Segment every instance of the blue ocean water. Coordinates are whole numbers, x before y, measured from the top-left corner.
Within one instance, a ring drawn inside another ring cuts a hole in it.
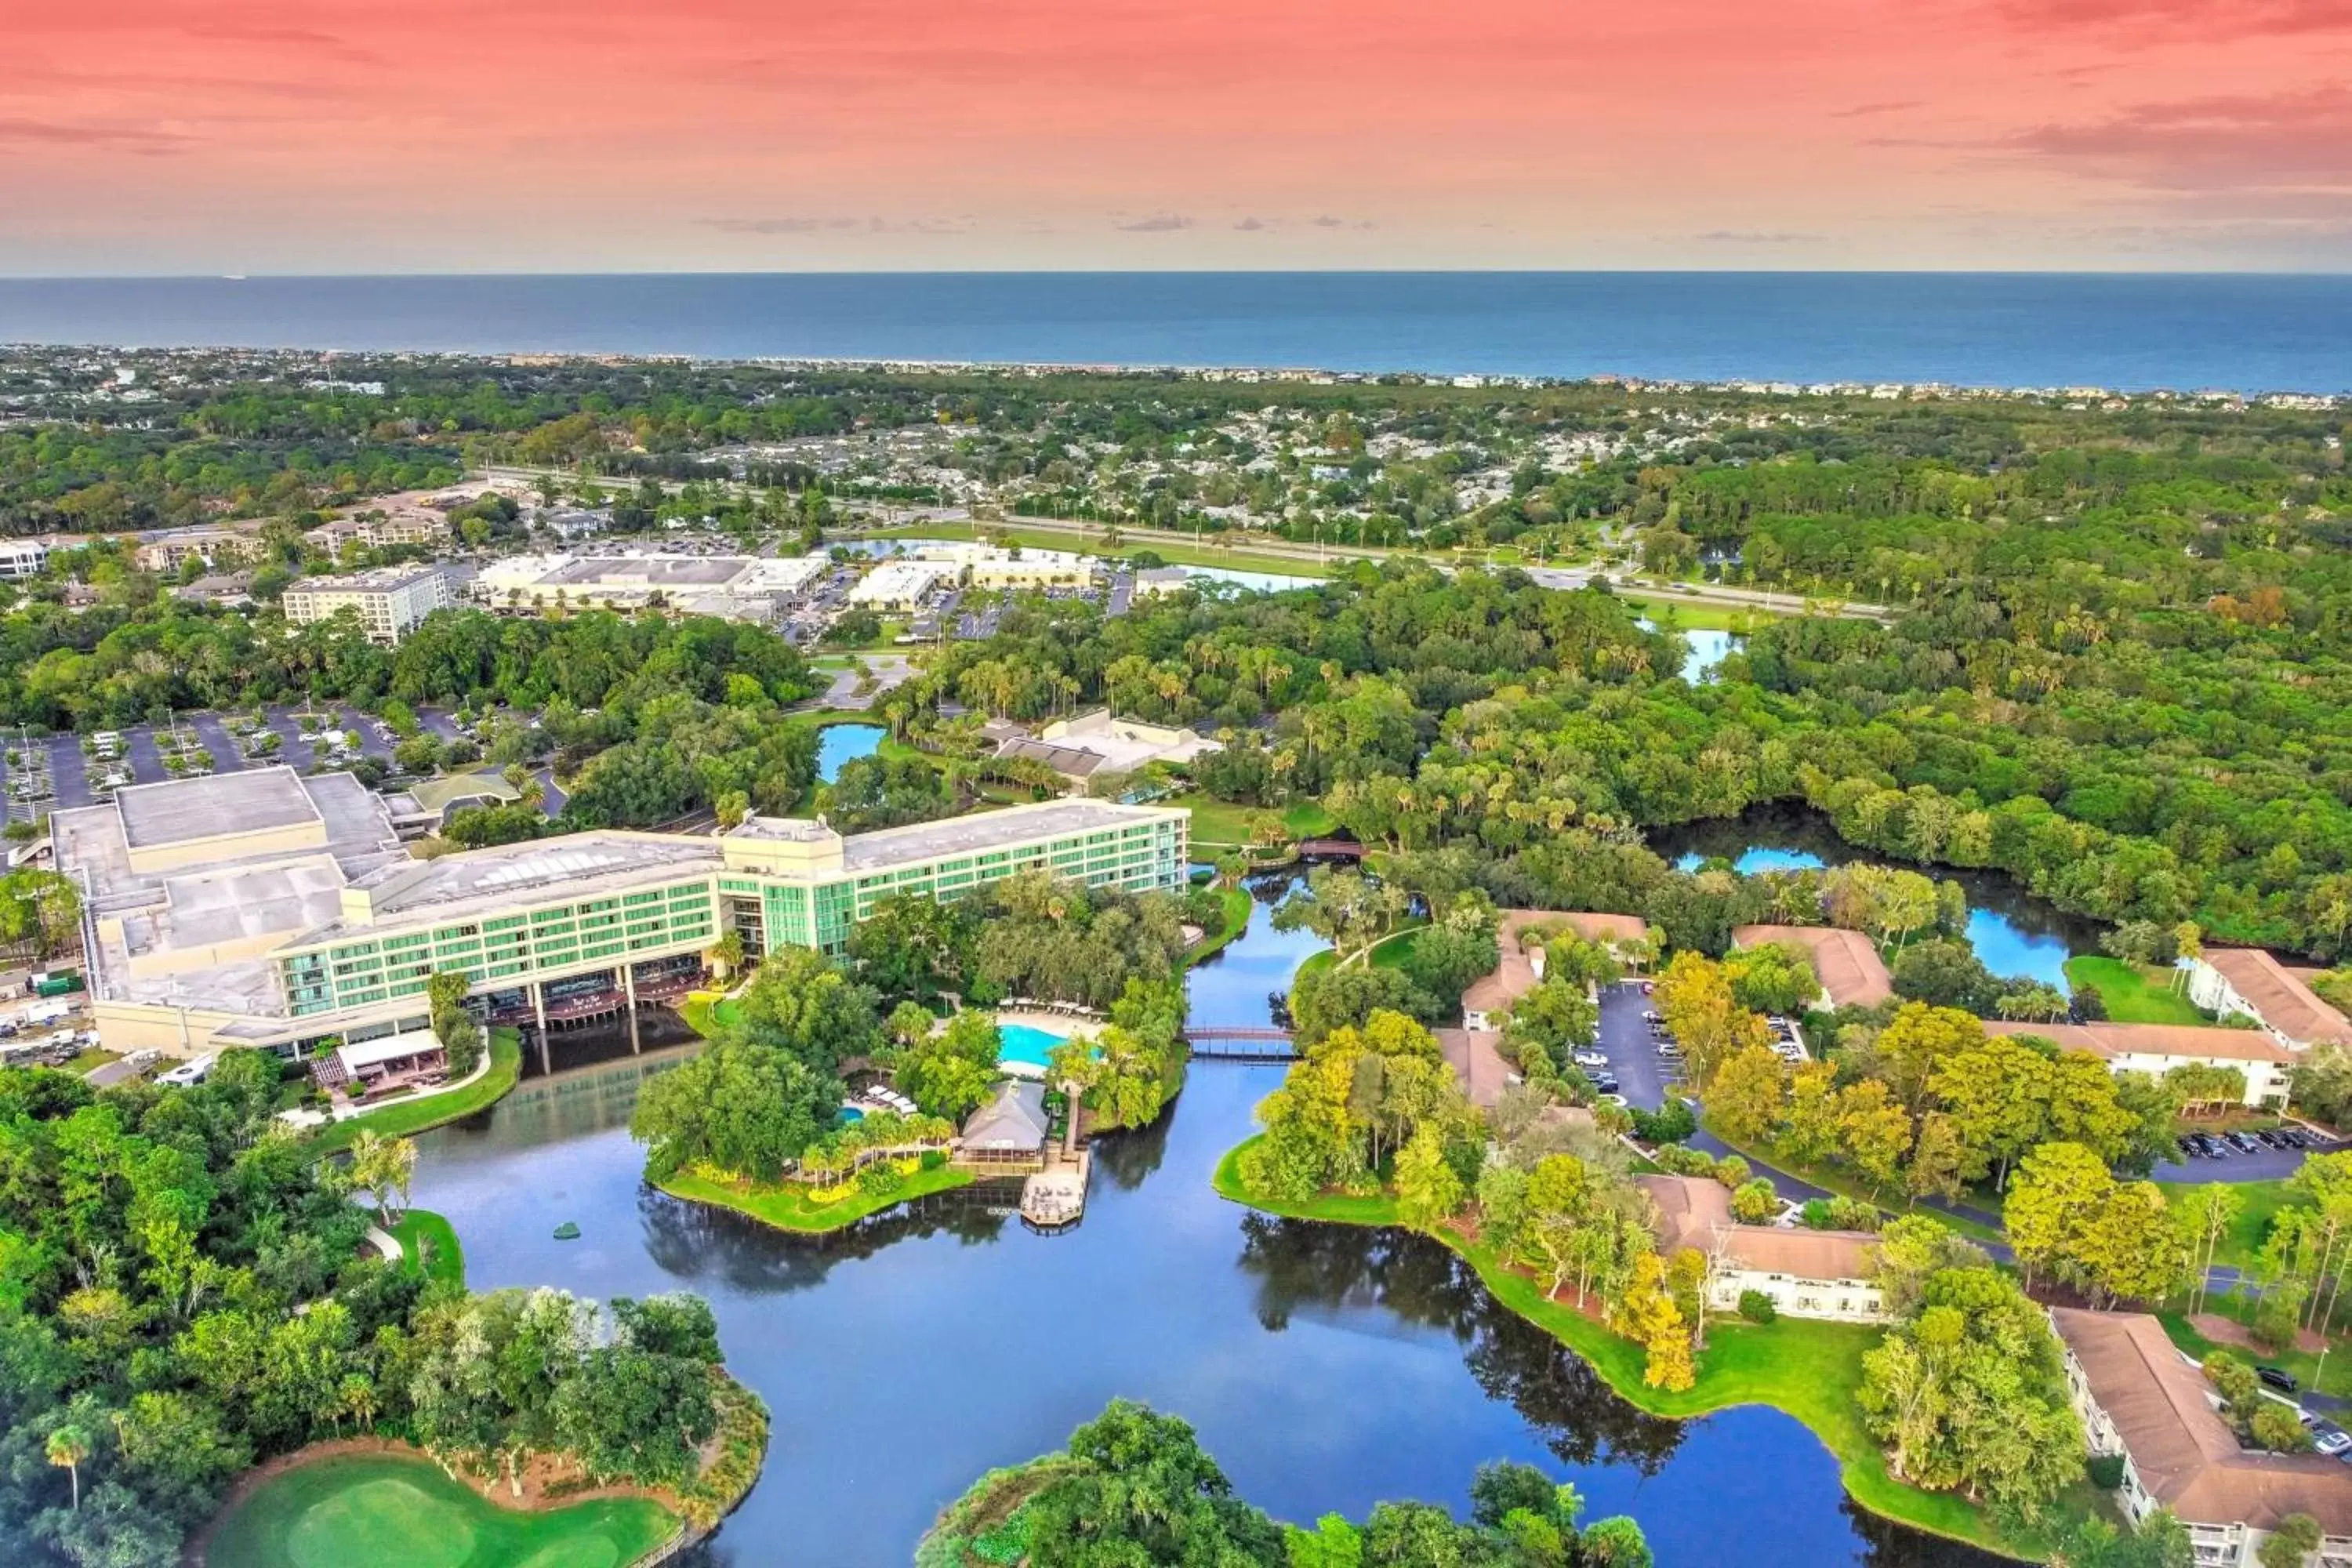
[[[187,279],[0,279],[0,342],[685,354],[707,357],[803,356],[1154,365],[1238,365],[1574,376],[1612,373],[1660,378],[1945,382],[1963,384],[2339,392],[2352,388],[2352,276],[2192,274],[1669,273],[1353,273],[709,274]]]

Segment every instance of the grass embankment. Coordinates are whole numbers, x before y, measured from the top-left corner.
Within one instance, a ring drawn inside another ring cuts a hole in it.
[[[329,1563],[374,1563],[425,1568],[618,1568],[652,1552],[677,1531],[677,1518],[647,1498],[605,1498],[535,1512],[501,1508],[424,1458],[385,1454],[345,1454],[300,1463],[263,1482],[220,1522],[206,1546],[204,1560],[218,1568],[317,1568]]]
[[[1559,1338],[1594,1367],[1622,1398],[1650,1414],[1685,1419],[1742,1405],[1768,1405],[1801,1421],[1837,1458],[1846,1491],[1869,1510],[1914,1528],[2014,1554],[2030,1554],[2032,1543],[2002,1539],[1982,1510],[1951,1494],[1927,1492],[1896,1480],[1886,1470],[1883,1452],[1864,1426],[1853,1397],[1862,1377],[1862,1356],[1881,1336],[1877,1328],[1785,1319],[1764,1327],[1720,1318],[1711,1324],[1694,1388],[1675,1393],[1653,1388],[1642,1382],[1645,1355],[1640,1347],[1581,1314],[1546,1298],[1538,1283],[1449,1230],[1435,1237],[1466,1259],[1502,1304]],[[1224,1155],[1213,1179],[1221,1196],[1284,1217],[1359,1225],[1397,1225],[1393,1198],[1327,1195],[1295,1205],[1262,1199],[1248,1192],[1238,1169],[1247,1142]]]
[[[1251,824],[1265,808],[1218,801],[1196,792],[1170,797],[1156,804],[1184,808],[1192,814],[1190,842],[1194,847],[1223,848],[1253,848]],[[1337,829],[1338,823],[1319,803],[1309,801],[1293,804],[1279,812],[1286,830],[1293,840],[1325,836]]]
[[[2182,994],[2173,991],[2171,970],[2129,963],[2111,957],[2085,955],[2068,958],[2063,969],[2071,987],[2091,986],[2096,990],[2111,1022],[2164,1025],[2210,1025],[2213,1020]]]
[[[482,1076],[463,1088],[419,1100],[393,1103],[319,1130],[311,1144],[318,1152],[331,1153],[348,1147],[365,1130],[388,1137],[408,1136],[478,1113],[509,1092],[520,1079],[522,1058],[520,1030],[500,1026],[488,1030],[489,1068]]]
[[[1255,901],[1244,889],[1234,888],[1220,890],[1219,897],[1223,915],[1223,926],[1219,933],[1208,937],[1184,955],[1184,967],[1189,968],[1203,962],[1222,950],[1244,932],[1253,916]]]
[[[2181,1311],[2164,1310],[2156,1314],[2176,1347],[2200,1361],[2217,1348],[2242,1360],[2282,1368],[2294,1375],[2304,1389],[2340,1396],[2352,1394],[2352,1357],[2330,1356],[2328,1366],[2321,1367],[2319,1354],[2297,1349],[2275,1352],[2219,1343],[2200,1334]],[[2220,1298],[2209,1298],[2206,1310],[2227,1317],[2237,1317]],[[2314,1381],[2323,1372],[2324,1382]]]
[[[1378,940],[1366,953],[1352,961],[1369,963],[1373,968],[1403,969],[1409,964],[1417,939],[1427,925],[1427,921],[1413,916],[1404,927]],[[1300,963],[1293,981],[1294,987],[1299,978],[1330,969],[1339,962],[1336,951],[1327,948],[1310,955]]]
[[[684,1170],[654,1184],[673,1196],[730,1208],[772,1226],[798,1233],[814,1234],[839,1229],[902,1203],[967,1185],[977,1179],[973,1172],[948,1164],[910,1173],[899,1189],[881,1197],[857,1191],[831,1203],[814,1201],[804,1188],[788,1185],[762,1186],[745,1182],[724,1182]]]
[[[443,1280],[461,1286],[465,1283],[465,1265],[462,1246],[449,1220],[436,1213],[415,1208],[407,1210],[400,1220],[387,1230],[403,1249],[404,1268],[411,1273],[420,1273],[432,1280]]]

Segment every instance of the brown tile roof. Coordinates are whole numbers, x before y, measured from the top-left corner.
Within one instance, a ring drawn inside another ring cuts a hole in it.
[[[1714,1179],[1644,1173],[1633,1179],[1657,1209],[1653,1233],[1663,1254],[1689,1249],[1721,1255],[1738,1268],[1813,1280],[1869,1279],[1874,1271],[1874,1237],[1868,1233],[1746,1225],[1731,1222],[1728,1192]]]
[[[1868,938],[1861,933],[1834,927],[1808,927],[1759,924],[1736,927],[1732,934],[1735,945],[1745,948],[1789,942],[1805,949],[1822,984],[1834,1005],[1873,1005],[1893,996],[1890,973]]]
[[[2106,1058],[2127,1053],[2286,1063],[2298,1058],[2263,1030],[2198,1026],[2102,1023],[2077,1025],[1986,1019],[1983,1026],[1989,1034],[2036,1036],[2052,1040],[2063,1048],[2089,1050]]]
[[[2325,1040],[2352,1041],[2352,1019],[2320,997],[2291,970],[2268,952],[2258,949],[2215,948],[2206,950],[2202,956],[2257,1013],[2264,1024],[2297,1042],[2308,1044]]]
[[[2308,1513],[2331,1535],[2352,1534],[2352,1468],[2318,1455],[2274,1455],[2244,1450],[2213,1406],[2201,1372],[2183,1361],[2154,1316],[2054,1308],[2053,1324],[2080,1366],[2093,1397],[2114,1424],[2144,1488],[2187,1521],[2211,1524],[2244,1523],[2267,1531],[2290,1513]]]
[[[1434,1031],[1442,1055],[1454,1070],[1468,1101],[1482,1109],[1493,1109],[1504,1089],[1518,1077],[1496,1048],[1502,1037],[1498,1032],[1450,1028]]]
[[[1564,929],[1589,942],[1637,941],[1647,935],[1647,923],[1636,916],[1607,912],[1515,910],[1502,911],[1496,932],[1500,957],[1496,970],[1474,982],[1462,996],[1465,1009],[1490,1013],[1503,1010],[1539,983],[1524,938],[1549,929]]]

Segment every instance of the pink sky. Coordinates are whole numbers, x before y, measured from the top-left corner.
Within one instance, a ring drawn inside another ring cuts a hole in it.
[[[0,77],[0,273],[1218,267],[2345,268],[2352,265],[2352,0],[64,0],[15,8]]]

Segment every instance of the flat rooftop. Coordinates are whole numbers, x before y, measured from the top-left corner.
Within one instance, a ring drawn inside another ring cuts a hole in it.
[[[1186,813],[1171,808],[1125,806],[1104,801],[1069,800],[1014,807],[854,836],[845,839],[844,868],[851,871],[867,871],[1068,834],[1120,827],[1155,819],[1184,819]]]
[[[344,575],[314,577],[300,579],[289,585],[289,591],[393,591],[440,573],[440,568],[428,563],[380,567]]]
[[[645,584],[651,586],[717,587],[733,582],[753,563],[750,557],[634,556],[580,558],[551,571],[539,580],[543,585]]]
[[[278,766],[198,778],[131,786],[119,790],[115,798],[126,842],[131,848],[145,848],[226,835],[266,831],[320,822],[323,815],[301,779],[290,767]]]
[[[354,880],[353,886],[370,894],[372,919],[362,921],[337,917],[320,921],[289,941],[301,946],[449,921],[471,912],[490,912],[535,902],[593,898],[654,882],[719,870],[723,860],[716,839],[701,836],[639,834],[596,830],[386,866]]]

